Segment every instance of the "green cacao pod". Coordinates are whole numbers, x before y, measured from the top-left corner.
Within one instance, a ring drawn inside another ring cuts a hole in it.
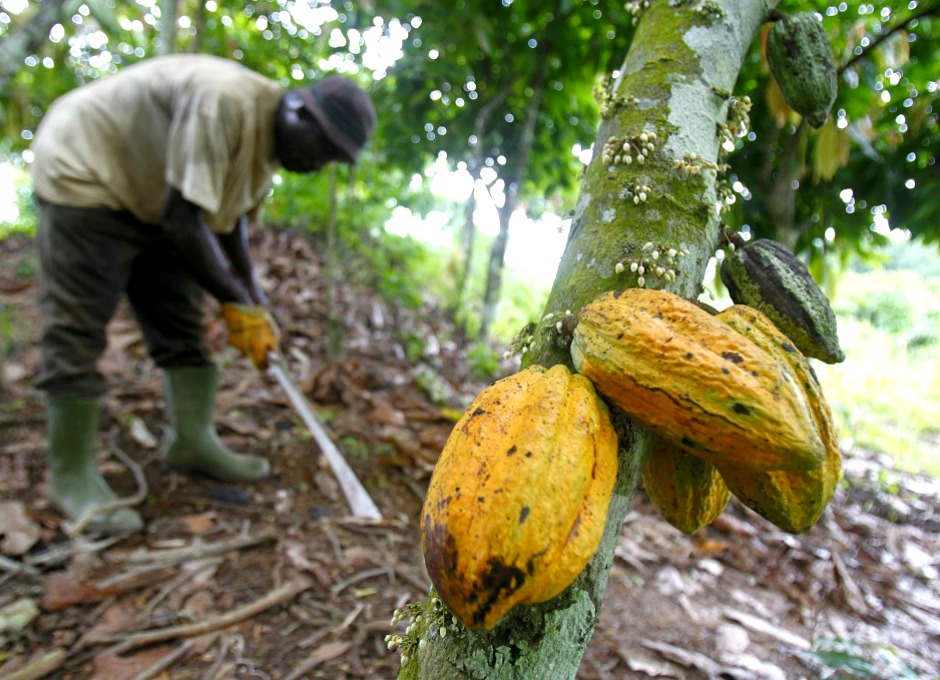
[[[600,392],[640,424],[717,466],[722,464],[756,470],[816,468],[820,465],[826,452],[815,428],[805,395],[787,365],[692,302],[666,291],[637,288],[603,294],[580,310],[570,351],[577,371],[591,380]]]
[[[684,533],[690,534],[711,523],[722,513],[730,498],[729,489],[715,467],[670,441],[658,438],[644,464],[642,475],[645,490],[653,503],[669,523]]]
[[[737,247],[727,254],[721,265],[720,274],[732,300],[737,304],[748,305],[766,314],[803,354],[831,364],[843,361],[845,356],[839,345],[836,317],[826,296],[816,283],[806,266],[785,247],[771,240],[762,239],[747,243],[730,233],[728,237]]]
[[[768,35],[766,46],[767,59],[772,73],[788,105],[807,120],[816,129],[825,123],[836,96],[838,87],[836,65],[825,30],[814,12],[801,12],[781,17],[774,25]]]
[[[825,447],[825,458],[821,466],[812,470],[755,472],[736,466],[720,466],[719,471],[733,494],[747,506],[786,532],[797,534],[805,532],[815,524],[832,498],[839,478],[841,459],[837,436],[829,409],[815,375],[805,358],[773,324],[767,316],[752,308],[742,305],[735,305],[719,313],[718,317],[736,331],[749,338],[781,361],[789,364],[810,404],[814,424]]]
[[[601,539],[617,473],[617,438],[606,408],[589,381],[560,365],[547,369],[536,365],[491,385],[476,398],[454,428],[434,469],[421,515],[422,542],[427,570],[443,602],[470,629],[490,629],[517,604],[542,602],[556,596],[578,576],[594,554]]]

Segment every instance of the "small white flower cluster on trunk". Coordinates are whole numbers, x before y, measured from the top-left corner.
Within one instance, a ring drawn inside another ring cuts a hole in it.
[[[636,274],[638,287],[645,287],[654,280],[658,280],[663,285],[676,281],[678,264],[680,259],[689,255],[686,250],[678,248],[661,246],[648,241],[641,249],[641,256],[637,258],[621,260],[615,264],[615,274],[622,274],[628,269],[632,274]]]
[[[629,165],[635,162],[642,165],[655,150],[656,133],[644,131],[627,138],[612,136],[605,144],[602,154],[602,162],[606,165]]]

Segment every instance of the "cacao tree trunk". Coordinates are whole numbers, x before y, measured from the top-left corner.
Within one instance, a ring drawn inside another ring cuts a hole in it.
[[[716,249],[719,227],[714,176],[707,172],[687,176],[673,165],[695,153],[698,159],[715,162],[720,148],[715,126],[726,121],[728,99],[751,41],[777,0],[717,0],[721,16],[703,13],[698,3],[656,2],[641,16],[631,48],[613,88],[613,108],[598,132],[592,161],[585,174],[568,241],[544,314],[553,316],[538,323],[533,348],[526,356],[529,363],[572,365],[566,336],[556,330],[556,323],[604,291],[638,285],[637,274],[615,272],[617,263],[648,257],[642,246],[648,242],[689,253],[679,261],[674,283],[655,283],[685,297],[697,298],[708,259]],[[399,677],[440,680],[462,678],[566,679],[575,677],[584,649],[595,627],[622,523],[637,485],[638,473],[651,439],[622,414],[613,412],[620,440],[620,469],[604,537],[595,556],[573,585],[548,603],[517,608],[492,631],[484,634],[471,633],[436,611],[432,597],[423,606],[422,616],[405,639],[413,643]],[[656,133],[655,150],[645,164],[609,165],[602,160],[604,144],[613,137],[628,137],[643,131]],[[632,191],[636,184],[648,185],[647,200],[634,203]]]

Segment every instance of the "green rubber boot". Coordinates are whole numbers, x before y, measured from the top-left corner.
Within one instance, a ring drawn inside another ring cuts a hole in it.
[[[215,366],[200,366],[169,369],[164,371],[166,402],[167,411],[172,427],[166,458],[169,466],[204,474],[226,482],[251,482],[267,477],[269,473],[269,465],[267,459],[255,455],[234,453],[219,438],[213,423],[218,377]]]
[[[47,494],[50,501],[72,521],[77,520],[88,508],[115,500],[117,496],[97,471],[95,457],[100,406],[98,400],[66,397],[48,397],[46,411],[50,481]],[[86,526],[88,530],[106,534],[115,534],[140,530],[144,526],[141,516],[131,508],[124,507],[94,515]]]

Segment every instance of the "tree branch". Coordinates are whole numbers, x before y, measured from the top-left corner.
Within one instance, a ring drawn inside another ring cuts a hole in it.
[[[926,16],[937,13],[940,9],[940,5],[930,6],[917,13],[913,14],[905,20],[897,24],[884,33],[841,66],[838,69],[837,73],[841,74],[847,69],[876,49],[880,44],[896,33],[902,30],[915,21]]]

